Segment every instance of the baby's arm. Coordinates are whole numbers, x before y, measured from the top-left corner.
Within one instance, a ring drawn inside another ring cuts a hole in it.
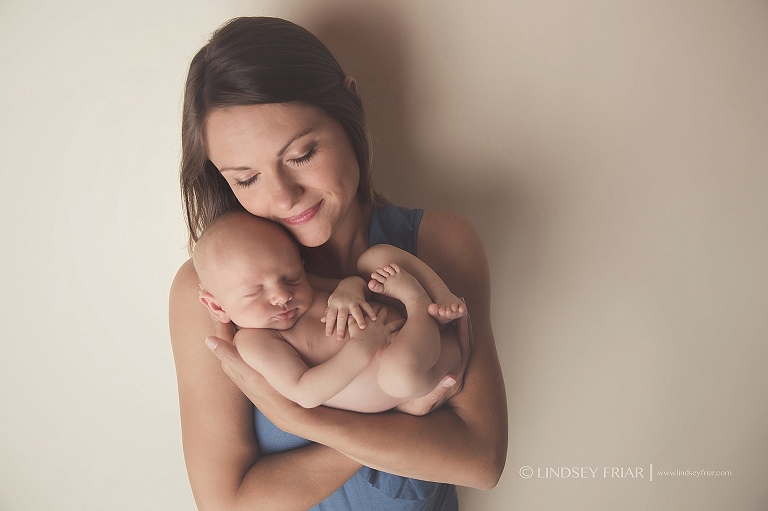
[[[351,337],[335,355],[326,361],[312,368],[308,367],[296,350],[273,331],[264,329],[243,329],[237,332],[234,341],[236,348],[245,362],[263,375],[270,385],[284,396],[305,408],[313,408],[322,404],[345,388],[370,362],[377,352],[387,345],[393,332],[402,326],[402,321],[393,321],[385,325],[386,310],[380,316],[375,328],[363,335],[359,329],[350,328]]]
[[[371,290],[378,293],[383,292],[383,287],[378,285],[382,283],[381,275],[386,279],[388,270],[380,271],[393,263],[401,267],[414,276],[428,294],[433,303],[428,306],[428,312],[440,323],[445,324],[466,314],[466,308],[463,302],[449,290],[444,281],[425,263],[410,253],[390,245],[382,244],[371,247],[362,254],[358,260],[358,271],[360,275],[372,276],[368,286]]]

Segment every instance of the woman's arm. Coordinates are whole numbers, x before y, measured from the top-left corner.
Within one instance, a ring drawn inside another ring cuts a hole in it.
[[[204,344],[204,339],[215,334],[212,320],[198,299],[199,283],[192,264],[189,260],[180,269],[173,283],[170,294],[170,329],[178,382],[183,443],[186,464],[195,500],[200,510],[280,509],[293,510],[307,509],[330,495],[360,468],[360,464],[326,446],[314,445],[284,453],[260,457],[254,436],[253,406],[222,369],[221,363]],[[250,387],[262,389],[257,400],[266,404],[275,401],[271,406],[296,407],[270,388],[256,371],[250,371]]]
[[[455,294],[464,298],[471,317],[473,344],[469,362],[463,380],[463,389],[439,409],[423,417],[394,413],[370,415],[352,413],[321,407],[310,410],[286,406],[274,401],[262,401],[253,394],[245,380],[253,378],[249,371],[243,371],[230,345],[222,345],[215,351],[230,367],[233,377],[265,414],[279,427],[342,452],[368,466],[400,475],[485,489],[495,486],[504,467],[507,449],[507,414],[505,390],[491,327],[490,314],[490,280],[486,255],[479,235],[470,223],[458,215],[441,212],[425,212],[419,232],[419,257],[441,276]],[[397,441],[393,442],[392,431],[397,431]]]

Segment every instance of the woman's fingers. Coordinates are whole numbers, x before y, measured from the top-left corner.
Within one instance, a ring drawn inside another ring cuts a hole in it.
[[[460,352],[461,362],[459,369],[455,375],[456,388],[455,393],[463,386],[463,378],[471,353],[471,346],[473,342],[472,335],[471,323],[468,309],[466,314],[456,320],[456,338]]]
[[[221,361],[223,370],[250,400],[256,404],[259,399],[264,397],[271,388],[262,375],[245,363],[233,343],[217,337],[212,336],[207,338],[205,342],[208,347]]]
[[[440,383],[427,395],[417,399],[409,401],[399,406],[398,410],[402,411],[409,414],[418,416],[425,415],[436,409],[457,393],[459,389],[455,378],[451,375],[446,375]]]
[[[465,305],[466,313],[456,320],[457,338],[458,343],[462,358],[462,360],[467,359],[471,350],[472,338],[472,332],[469,312]],[[464,301],[463,297],[461,300]]]
[[[219,321],[214,317],[214,326],[216,337],[231,342],[234,336],[234,329],[231,323],[223,323]]]
[[[205,339],[205,342],[208,347],[227,367],[253,370],[243,361],[233,343],[224,339],[214,336],[212,336]]]

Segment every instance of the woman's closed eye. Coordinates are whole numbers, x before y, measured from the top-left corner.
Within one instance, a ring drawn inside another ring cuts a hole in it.
[[[314,156],[315,152],[315,146],[311,147],[305,154],[299,157],[288,160],[290,162],[297,165],[301,165],[307,162]]]
[[[250,186],[256,182],[259,175],[260,174],[256,174],[245,180],[241,181],[242,180],[234,180],[235,184],[239,187],[246,188]]]

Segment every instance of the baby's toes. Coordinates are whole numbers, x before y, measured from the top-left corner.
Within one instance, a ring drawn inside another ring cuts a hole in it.
[[[368,288],[373,292],[381,294],[384,290],[384,285],[378,280],[374,278],[373,278],[369,281],[368,286]]]
[[[451,315],[449,307],[438,307],[437,314],[432,315],[436,321],[442,325],[446,325],[455,319]]]
[[[381,268],[381,269],[387,277],[395,275],[397,272],[395,269],[391,264],[388,264]]]

